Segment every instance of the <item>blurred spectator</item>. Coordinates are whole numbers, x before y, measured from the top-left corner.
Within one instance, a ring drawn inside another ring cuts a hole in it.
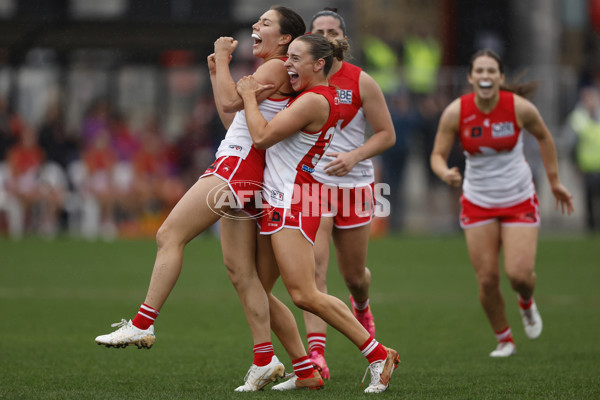
[[[591,231],[600,231],[600,87],[600,77],[594,86],[585,87],[581,90],[579,100],[575,108],[568,117],[568,124],[574,135],[574,153],[577,165],[583,175],[586,206],[586,226]]]
[[[217,146],[225,133],[225,129],[222,124],[217,113],[213,99],[207,96],[197,100],[192,111],[183,136],[179,140],[177,144],[178,159],[178,163],[180,171],[180,177],[186,187],[191,187],[205,171],[214,159],[214,155]]]
[[[107,102],[103,100],[98,100],[92,104],[88,112],[83,121],[82,128],[82,135],[83,147],[85,148],[89,146],[93,143],[95,137],[105,131],[109,131],[109,107]]]
[[[109,239],[115,238],[117,234],[116,219],[115,215],[118,192],[115,183],[115,168],[117,161],[117,157],[110,145],[110,137],[108,132],[103,132],[105,133],[96,135],[91,146],[86,149],[83,154],[83,159],[86,170],[86,177],[82,184],[82,188],[84,192],[84,196],[89,196],[95,200],[99,209],[99,222],[97,227],[104,238]]]
[[[386,151],[382,154],[383,166],[383,182],[390,186],[390,193],[389,198],[391,209],[389,228],[393,230],[398,230],[402,229],[405,209],[404,194],[403,190],[404,186],[404,176],[410,148],[412,136],[418,130],[420,119],[418,114],[415,109],[411,106],[408,94],[404,92],[399,92],[389,98],[389,107],[396,134],[396,142],[394,146]]]
[[[108,127],[111,138],[111,145],[115,152],[118,161],[127,162],[131,162],[136,153],[139,151],[141,145],[138,137],[129,127],[127,122],[121,113],[113,113],[108,122]]]
[[[402,45],[403,47],[402,51],[405,83],[410,92],[418,97],[424,95],[433,93],[436,89],[438,77],[438,71],[441,65],[442,53],[441,47],[439,41],[429,33],[426,27],[421,24],[404,38]]]
[[[43,150],[48,161],[54,161],[63,168],[67,167],[69,163],[79,158],[79,140],[68,134],[65,125],[63,109],[58,103],[51,103],[48,107],[39,130],[39,143]]]
[[[434,174],[429,164],[429,156],[432,152],[439,121],[443,110],[448,103],[447,99],[439,91],[431,94],[425,95],[418,100],[418,107],[420,115],[419,136],[421,142],[422,156],[427,177],[427,191],[426,195],[427,215],[430,219],[429,224],[433,221],[442,221],[444,226],[432,226],[433,230],[456,230],[460,228],[456,217],[460,210],[460,199],[461,191],[447,186]],[[449,165],[456,166],[464,174],[465,160],[461,143],[456,140],[448,158]],[[450,204],[450,208],[446,213],[439,208],[446,207]]]
[[[64,176],[60,167],[55,164],[44,164],[45,156],[37,141],[37,133],[31,127],[24,125],[20,135],[19,141],[8,150],[7,157],[8,170],[4,179],[8,197],[9,231],[12,237],[19,238],[25,233],[38,233],[48,236],[52,236],[56,233],[58,226],[58,214],[64,203],[66,186]]]
[[[6,99],[0,97],[0,162],[5,159],[7,150],[17,141],[24,124],[24,122],[18,114],[11,109]]]
[[[365,69],[375,80],[381,88],[384,94],[388,94],[395,93],[400,87],[400,81],[398,77],[397,69],[399,61],[396,53],[392,47],[378,36],[374,35],[365,35],[362,40],[362,47],[366,63]]]
[[[177,176],[176,163],[173,156],[177,153],[164,141],[164,136],[160,130],[158,118],[151,117],[141,135],[142,144],[140,149],[135,155],[133,161],[133,205],[137,214],[142,218],[143,230],[142,234],[154,235],[157,229],[170,210],[185,193],[185,188],[182,182]]]

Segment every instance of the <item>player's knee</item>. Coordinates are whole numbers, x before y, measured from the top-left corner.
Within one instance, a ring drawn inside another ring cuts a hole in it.
[[[530,286],[533,279],[533,275],[529,270],[517,271],[519,272],[512,273],[508,276],[511,286],[514,290],[517,290],[528,287]]]
[[[347,287],[350,291],[357,290],[359,290],[363,288],[365,284],[365,281],[363,276],[353,275],[349,276],[344,276],[345,283]]]
[[[178,245],[176,246],[183,244],[179,234],[177,230],[170,226],[166,220],[159,228],[155,237],[156,243],[159,250],[171,246]]]
[[[299,308],[303,310],[311,312],[313,311],[314,301],[313,296],[309,296],[307,292],[300,289],[293,289],[289,291],[289,293],[291,298],[294,304]]]
[[[500,276],[493,274],[482,277],[479,278],[479,284],[480,292],[485,293],[490,293],[499,290],[500,286]]]
[[[238,292],[251,285],[250,284],[256,276],[248,272],[248,268],[244,268],[239,262],[234,261],[225,259],[225,264],[227,271],[228,276],[230,280],[234,287]]]
[[[157,246],[159,249],[164,248],[166,244],[168,241],[169,234],[169,230],[167,226],[163,223],[159,228],[156,234],[155,238]]]

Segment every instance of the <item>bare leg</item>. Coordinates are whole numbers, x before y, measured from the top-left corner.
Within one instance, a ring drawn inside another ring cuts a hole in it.
[[[335,229],[333,235],[339,270],[347,286],[355,301],[361,303],[369,300],[369,292],[371,280],[371,272],[366,266],[368,244],[370,231],[370,225],[365,225],[360,227],[349,229]]]
[[[536,275],[534,271],[537,248],[538,231],[538,227],[509,226],[511,227],[502,227],[501,231],[504,254],[505,271],[511,283],[512,288],[524,299],[528,299],[533,296],[536,280]]]
[[[314,313],[348,338],[358,347],[364,344],[370,336],[363,326],[356,320],[346,305],[341,300],[321,292],[317,289],[314,277],[315,271],[315,263],[311,244],[303,237],[301,231],[294,229],[285,228],[270,236],[274,252],[283,282],[296,305],[302,309]]]
[[[494,332],[498,332],[509,326],[505,311],[505,304],[500,289],[500,272],[499,263],[501,239],[500,234],[500,226],[499,222],[495,221],[491,223],[471,228],[465,229],[465,234],[468,251],[472,264],[475,270],[479,291],[479,299]]]
[[[269,317],[269,301],[257,274],[256,263],[256,222],[251,219],[236,219],[224,217],[220,221],[222,253],[229,277],[238,294],[240,300],[254,340],[254,345],[271,341],[271,333]],[[238,211],[238,217],[246,215]]]
[[[315,279],[318,290],[327,294],[327,286],[326,282],[330,253],[330,245],[333,228],[333,217],[322,217],[313,247],[315,258]],[[305,311],[303,313],[306,330],[307,333],[317,333],[326,334],[327,326],[326,322],[317,316],[309,312]]]
[[[279,272],[271,244],[271,236],[259,235],[257,240],[258,246],[258,265],[259,275],[269,298],[269,305],[271,328],[286,350],[292,361],[307,355],[304,345],[300,336],[296,321],[294,316],[287,306],[275,297],[271,292],[274,285],[279,276]]]
[[[156,239],[158,248],[155,262],[147,294],[144,302],[154,308],[160,310],[174,286],[181,272],[184,248],[187,243],[199,234],[206,230],[220,218],[220,214],[215,213],[211,207],[215,205],[214,196],[208,196],[209,192],[217,187],[224,191],[229,190],[222,180],[214,176],[208,176],[198,180],[181,199],[173,209],[158,231]]]

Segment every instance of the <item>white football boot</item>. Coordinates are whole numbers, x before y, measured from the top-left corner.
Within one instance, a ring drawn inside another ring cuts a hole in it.
[[[489,355],[490,357],[499,358],[508,357],[516,354],[516,347],[514,343],[512,342],[499,342],[495,350],[490,353]]]
[[[532,298],[532,303],[529,309],[524,310],[520,308],[520,312],[522,319],[524,327],[525,332],[529,339],[535,339],[539,337],[542,331],[543,323],[535,302]]]
[[[300,379],[293,373],[286,375],[287,380],[283,382],[272,387],[272,390],[280,391],[284,391],[300,389],[304,389],[319,390],[324,387],[324,383],[322,378],[317,369],[313,369],[311,376],[306,378]]]
[[[385,360],[377,361],[370,364],[365,372],[363,379],[363,383],[368,371],[370,371],[371,381],[368,387],[363,391],[366,393],[379,393],[383,392],[388,388],[391,376],[400,361],[398,354],[395,350],[387,348],[387,356]]]
[[[150,349],[155,341],[154,326],[152,325],[146,330],[139,329],[132,324],[131,320],[129,321],[122,319],[121,322],[112,324],[111,327],[120,327],[117,330],[109,334],[99,336],[95,338],[95,342],[100,345],[104,345],[107,347],[123,348],[129,345],[136,345],[138,349],[145,348]]]
[[[284,376],[285,370],[284,365],[280,362],[276,356],[273,356],[271,362],[264,366],[260,367],[253,364],[248,371],[244,379],[245,383],[234,390],[237,392],[251,392],[260,390],[268,384]]]

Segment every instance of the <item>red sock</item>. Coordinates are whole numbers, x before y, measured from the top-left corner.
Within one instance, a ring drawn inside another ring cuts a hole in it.
[[[254,345],[253,351],[254,355],[254,360],[253,364],[259,366],[264,366],[270,363],[274,355],[274,351],[273,347],[272,342],[266,342],[260,344]]]
[[[144,303],[140,307],[140,308],[136,316],[132,321],[132,324],[138,328],[144,330],[148,329],[150,326],[154,324],[155,320],[159,316],[159,311],[151,307]]]
[[[312,333],[308,334],[307,333],[308,349],[309,353],[315,351],[323,355],[325,351],[326,345],[326,334],[318,333]]]
[[[530,308],[533,303],[533,297],[526,299],[522,298],[519,294],[518,299],[519,307],[524,310],[526,310]]]
[[[311,377],[313,373],[314,368],[308,356],[304,356],[300,358],[292,361],[294,372],[299,379],[303,379]]]
[[[383,345],[378,342],[371,336],[363,345],[358,348],[361,352],[367,359],[370,364],[377,361],[385,360],[387,357],[387,351]]]
[[[497,338],[498,343],[506,342],[510,342],[514,343],[511,330],[509,326],[506,327],[506,328],[497,332],[495,332],[496,340]]]

